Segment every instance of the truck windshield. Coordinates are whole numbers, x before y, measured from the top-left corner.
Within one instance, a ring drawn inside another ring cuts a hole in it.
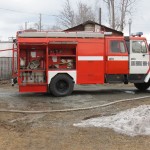
[[[145,41],[132,41],[132,52],[135,53],[147,53],[147,49]]]

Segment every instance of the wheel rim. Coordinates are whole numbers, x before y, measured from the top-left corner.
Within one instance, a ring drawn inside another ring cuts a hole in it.
[[[62,92],[66,92],[69,87],[69,86],[68,82],[67,82],[63,80],[59,80],[56,84],[56,88],[58,91],[64,93]]]

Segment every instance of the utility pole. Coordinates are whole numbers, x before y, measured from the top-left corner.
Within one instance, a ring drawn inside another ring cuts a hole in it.
[[[25,22],[25,30],[29,29],[28,28],[27,26],[28,22]]]
[[[42,14],[40,12],[39,24],[39,29],[41,32],[42,28]]]
[[[130,18],[128,22],[129,26],[129,37],[131,34],[131,29],[132,19]]]
[[[101,8],[99,8],[99,23],[101,26]]]

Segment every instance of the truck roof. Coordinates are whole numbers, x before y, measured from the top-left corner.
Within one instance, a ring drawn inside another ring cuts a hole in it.
[[[146,38],[145,37],[133,36],[125,36],[125,40],[127,41],[132,40],[146,40]]]
[[[17,37],[20,38],[104,38],[105,34],[93,32],[28,32],[20,31],[17,33]]]

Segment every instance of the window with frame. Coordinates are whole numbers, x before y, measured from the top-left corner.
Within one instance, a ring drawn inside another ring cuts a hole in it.
[[[145,41],[132,41],[132,52],[135,53],[147,53],[147,47]]]
[[[115,40],[111,41],[110,42],[110,52],[115,53],[125,53],[126,51],[124,41],[120,41]]]

